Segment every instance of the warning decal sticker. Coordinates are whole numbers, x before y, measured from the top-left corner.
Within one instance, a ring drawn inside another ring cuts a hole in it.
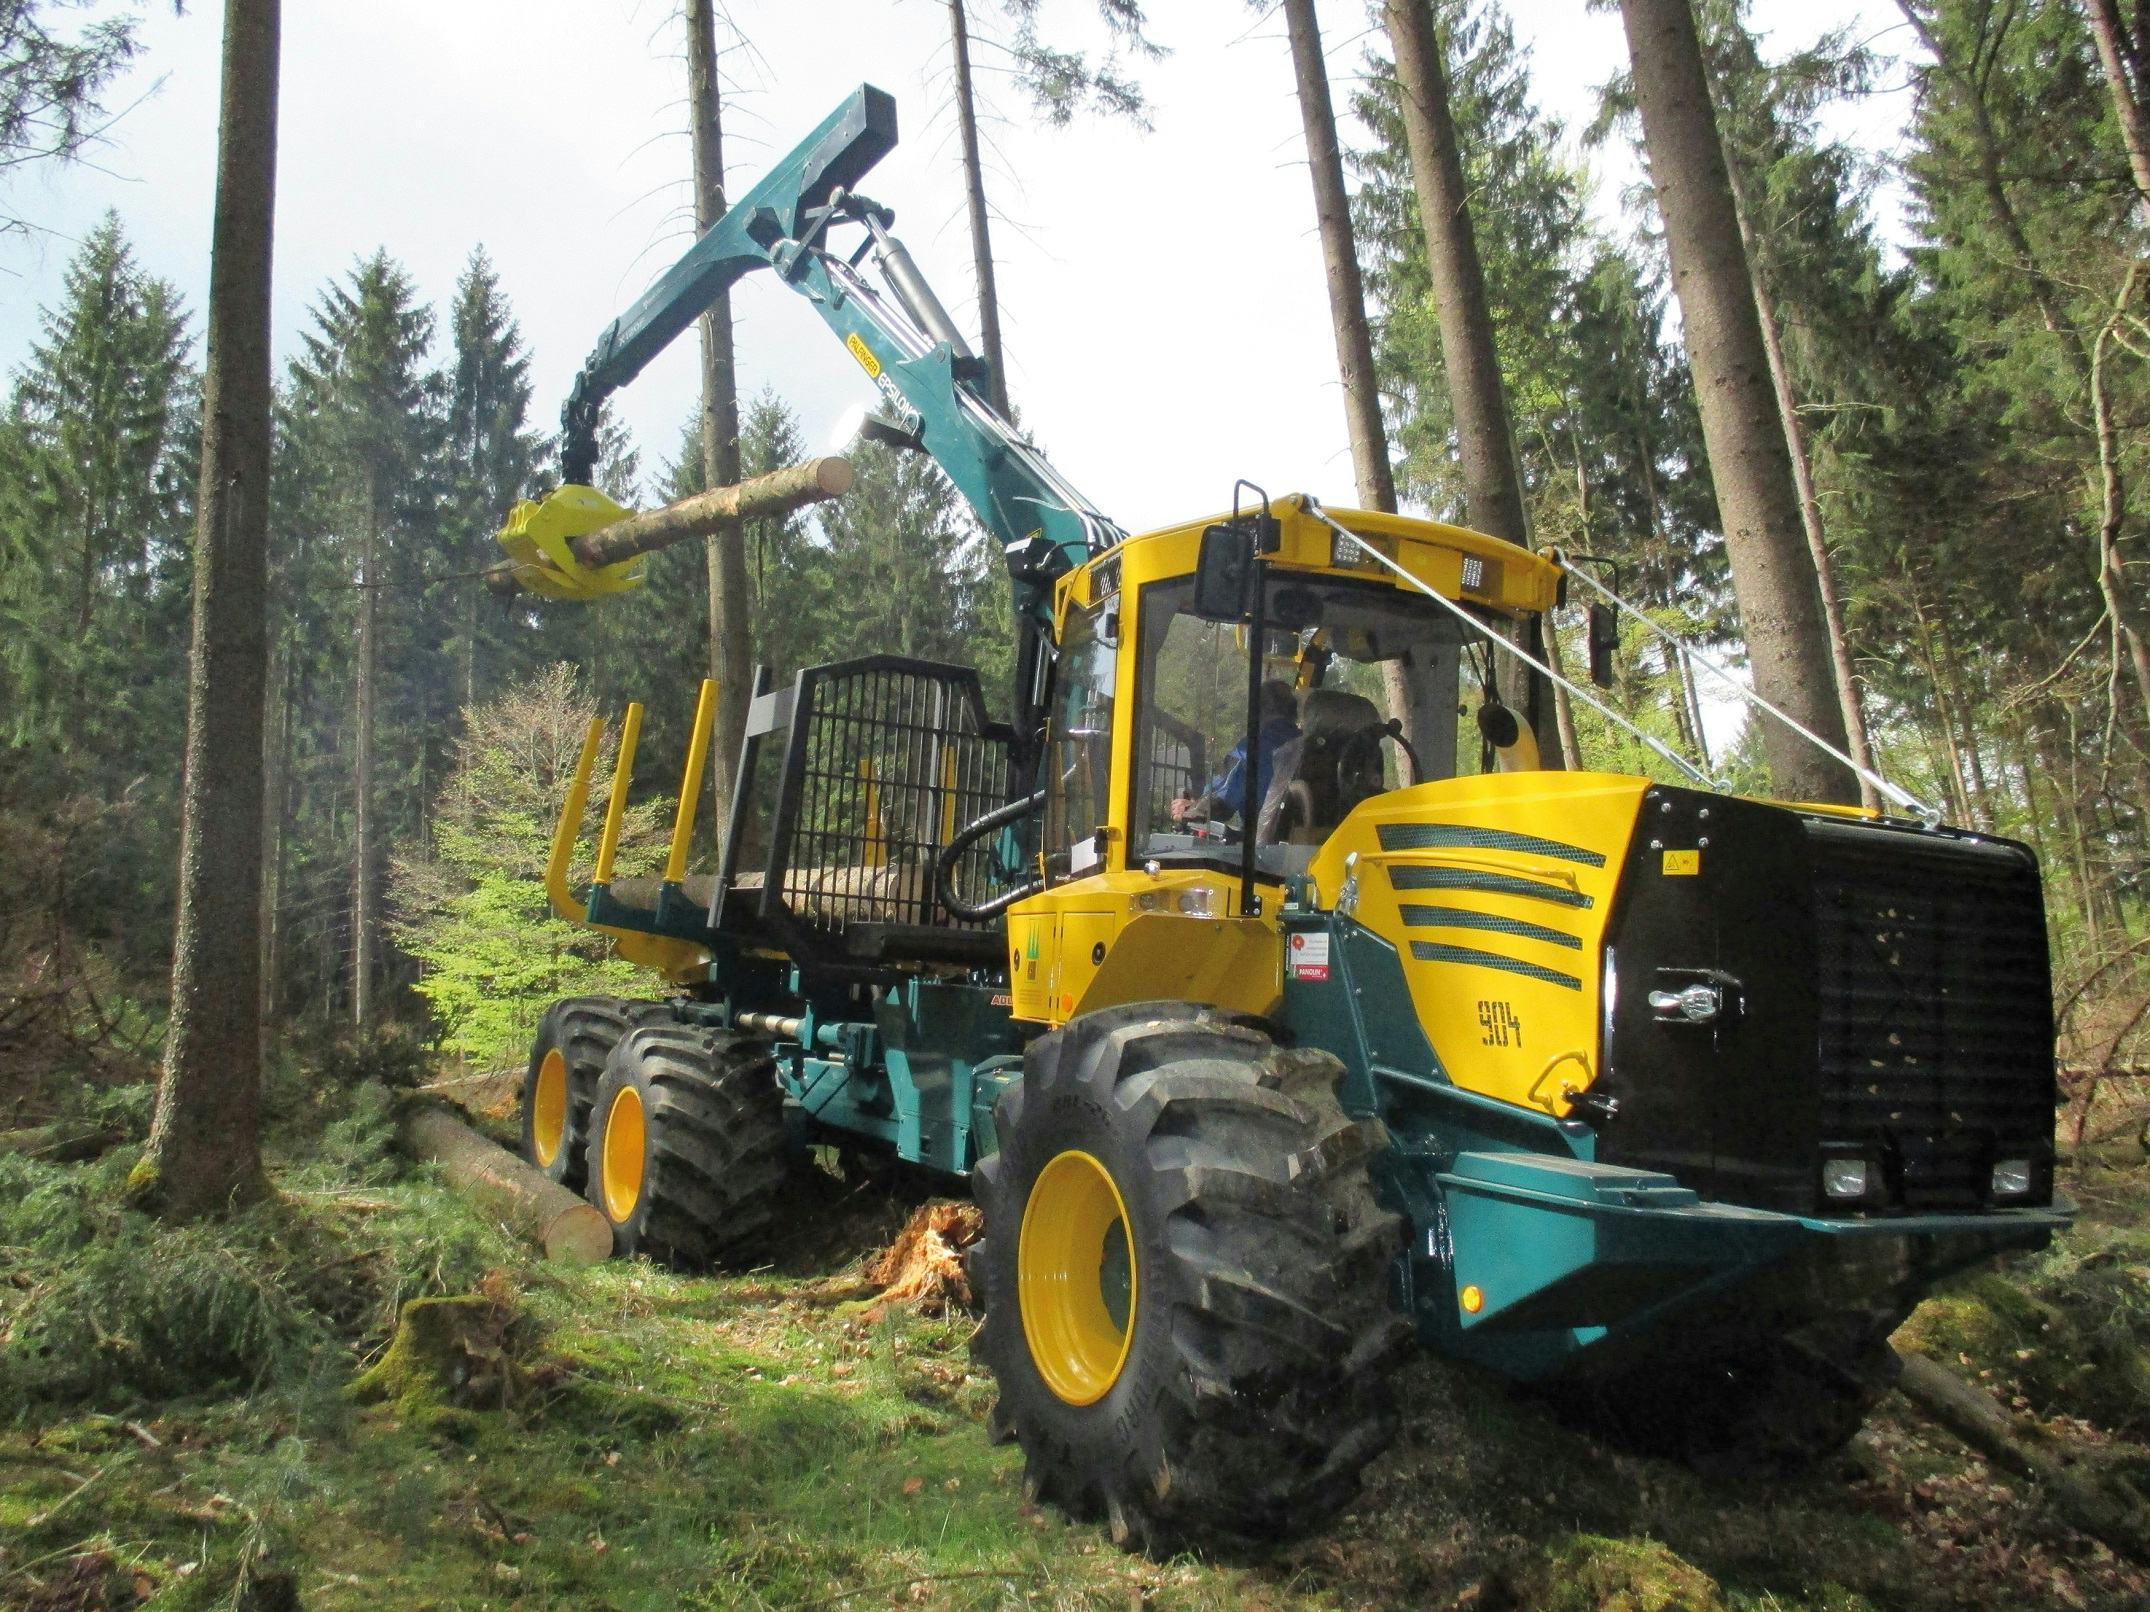
[[[1330,976],[1330,955],[1331,937],[1327,932],[1293,933],[1289,938],[1287,953],[1289,976],[1295,980],[1326,981]]]

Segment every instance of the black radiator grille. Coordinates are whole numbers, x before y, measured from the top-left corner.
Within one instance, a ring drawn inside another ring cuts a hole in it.
[[[2054,1089],[2053,1031],[2044,921],[2037,874],[2027,857],[2011,848],[1817,822],[1809,824],[1814,877],[1821,1126],[1825,1143],[1862,1144],[1882,1163],[1892,1199],[1906,1207],[1970,1207],[1984,1202],[1996,1157],[2044,1157],[2052,1134]]]

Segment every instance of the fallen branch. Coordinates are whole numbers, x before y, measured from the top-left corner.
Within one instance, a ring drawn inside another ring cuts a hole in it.
[[[657,509],[632,515],[570,541],[569,548],[578,564],[589,569],[615,564],[692,539],[707,537],[743,521],[777,517],[842,495],[850,489],[855,475],[849,461],[841,457],[824,457],[755,477],[733,486],[710,490]],[[538,568],[505,561],[482,572],[486,587],[497,595],[511,596],[530,587],[529,573]]]
[[[92,1127],[56,1122],[42,1126],[0,1132],[0,1154],[21,1154],[54,1163],[79,1163],[98,1157],[125,1139],[124,1132],[112,1127]]]
[[[450,1183],[463,1189],[541,1244],[548,1259],[587,1264],[607,1259],[613,1251],[613,1229],[597,1208],[483,1137],[442,1108],[428,1105],[414,1108],[403,1122],[406,1143],[415,1158],[438,1163]]]
[[[1918,1355],[1904,1355],[1897,1386],[1913,1404],[1946,1429],[2008,1471],[2035,1481],[2064,1520],[2136,1563],[2150,1563],[2150,1508],[2125,1480],[2088,1476],[2049,1448],[2026,1437],[2013,1416],[1983,1390],[1934,1361]]]
[[[26,1530],[35,1531],[47,1525],[92,1486],[105,1477],[109,1468],[100,1468],[82,1480],[66,1495],[51,1507],[28,1518],[25,1524]]]

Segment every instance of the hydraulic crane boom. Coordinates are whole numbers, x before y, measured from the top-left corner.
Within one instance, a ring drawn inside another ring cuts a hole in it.
[[[1034,700],[1053,580],[1125,535],[1067,483],[987,400],[986,371],[889,227],[894,215],[851,189],[897,142],[893,97],[865,84],[777,164],[600,336],[563,409],[563,475],[568,483],[587,483],[594,470],[596,422],[603,400],[634,377],[720,295],[753,271],[767,267],[811,303],[877,386],[885,411],[868,424],[874,435],[931,454],[1003,550],[1024,632],[1017,693],[1026,715]],[[846,257],[830,245],[833,230],[861,228],[865,236]],[[886,289],[877,288],[860,270],[870,259],[880,270]]]

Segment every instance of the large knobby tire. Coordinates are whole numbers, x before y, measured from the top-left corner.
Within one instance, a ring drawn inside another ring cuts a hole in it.
[[[763,1257],[771,1240],[786,1167],[786,1134],[773,1060],[766,1044],[731,1032],[675,1025],[637,1028],[614,1047],[594,1098],[587,1196],[613,1226],[618,1254],[643,1253],[683,1268],[748,1267]]]
[[[520,1093],[522,1157],[550,1178],[574,1191],[583,1188],[590,1112],[600,1078],[613,1048],[631,1029],[671,1017],[666,1003],[606,997],[581,997],[558,1000],[542,1015]]]
[[[1342,1065],[1324,1053],[1281,1049],[1254,1026],[1190,1004],[1153,1002],[1092,1013],[1030,1045],[1022,1079],[1002,1094],[995,1111],[999,1150],[975,1174],[986,1230],[970,1261],[986,1310],[973,1350],[998,1381],[994,1431],[1023,1447],[1028,1492],[1082,1517],[1103,1517],[1121,1546],[1160,1553],[1192,1544],[1268,1542],[1324,1522],[1357,1492],[1360,1473],[1394,1432],[1384,1371],[1408,1333],[1390,1298],[1390,1266],[1403,1245],[1400,1219],[1376,1205],[1367,1160],[1386,1140],[1377,1122],[1352,1122],[1334,1095]]]

